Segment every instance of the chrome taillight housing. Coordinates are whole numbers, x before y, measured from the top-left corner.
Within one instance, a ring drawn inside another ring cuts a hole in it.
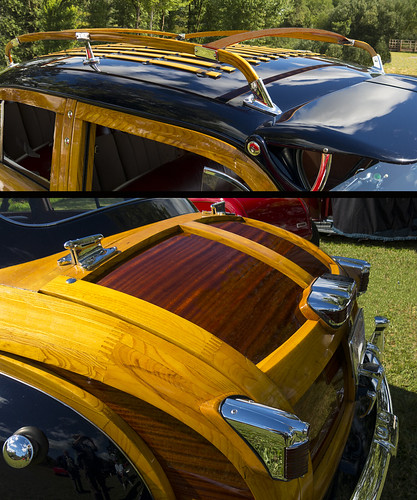
[[[369,281],[370,267],[371,267],[370,263],[364,260],[350,258],[338,256],[332,256],[333,260],[335,260],[349,276],[355,280],[357,284],[357,291],[358,295],[366,292],[368,285]]]
[[[352,278],[339,275],[335,275],[326,273],[319,277],[312,283],[307,300],[307,304],[315,311],[317,315],[329,325],[334,328],[341,326],[349,317],[357,294],[357,288],[356,281]]]
[[[309,424],[300,420],[297,416],[272,407],[263,405],[242,397],[228,397],[221,403],[220,410],[221,414],[228,423],[253,449],[261,459],[272,478],[286,481],[303,476],[308,471],[309,443],[308,435],[309,429]]]

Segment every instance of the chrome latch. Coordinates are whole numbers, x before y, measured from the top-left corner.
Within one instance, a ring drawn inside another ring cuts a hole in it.
[[[68,255],[59,259],[58,261],[58,265],[63,266],[71,264],[74,265],[78,265],[87,270],[90,270],[107,260],[118,252],[116,247],[104,248],[101,243],[103,237],[102,233],[74,240],[69,240],[64,244],[64,248],[70,251]]]

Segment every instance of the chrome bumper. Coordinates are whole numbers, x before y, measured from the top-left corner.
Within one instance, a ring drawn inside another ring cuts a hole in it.
[[[380,360],[384,346],[384,330],[388,322],[383,318],[376,318],[376,329],[371,339],[367,344],[363,363],[359,371],[360,378],[367,384],[368,390],[366,396],[369,402],[367,415],[374,406],[376,410],[376,421],[370,450],[363,470],[350,500],[378,500],[381,495],[391,457],[396,455],[398,440],[398,420],[393,411],[391,397],[383,366]]]

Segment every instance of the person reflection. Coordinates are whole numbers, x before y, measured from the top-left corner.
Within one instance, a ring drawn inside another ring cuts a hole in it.
[[[77,493],[83,493],[84,491],[81,480],[80,471],[78,466],[70,455],[68,451],[66,450],[63,458],[64,466],[68,473],[74,484],[75,489]]]
[[[82,435],[76,435],[72,437],[74,441],[72,445],[77,454],[77,461],[79,468],[83,470],[91,487],[95,500],[110,500],[107,488],[105,482],[105,476],[102,469],[102,463],[100,459],[96,454],[97,448],[93,441],[90,437]]]

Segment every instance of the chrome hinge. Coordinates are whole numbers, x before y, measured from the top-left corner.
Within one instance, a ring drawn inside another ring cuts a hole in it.
[[[71,252],[66,256],[61,258],[57,261],[60,266],[72,264],[73,265],[78,265],[87,270],[90,270],[107,260],[118,252],[116,247],[105,248],[100,244],[103,237],[102,233],[74,240],[69,240],[64,244],[64,248],[68,249]]]

